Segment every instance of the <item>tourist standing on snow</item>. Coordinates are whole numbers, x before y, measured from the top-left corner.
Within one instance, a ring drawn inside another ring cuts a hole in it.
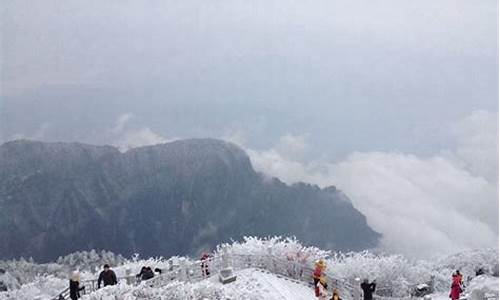
[[[78,293],[86,287],[81,287],[79,286],[80,282],[80,276],[78,271],[74,271],[71,276],[70,279],[69,285],[70,299],[73,300],[78,300],[76,299],[80,298],[80,293]]]
[[[452,282],[451,289],[449,297],[453,300],[458,300],[460,297],[460,293],[462,292],[461,283],[461,275],[459,275],[456,273],[455,272],[452,276]]]
[[[326,263],[324,262],[325,261],[321,259],[315,263],[315,268],[313,272],[313,276],[314,286],[316,287],[319,281],[322,276],[324,271],[326,268]]]
[[[368,282],[368,279],[364,279],[360,286],[363,291],[363,299],[366,300],[372,300],[373,298],[373,293],[375,292],[376,286],[375,280],[371,283]]]
[[[143,266],[140,271],[136,276],[137,280],[140,281],[138,280],[143,280],[143,275],[145,274],[146,268],[147,267]]]
[[[111,267],[107,264],[104,265],[104,269],[100,274],[98,280],[98,287],[99,289],[102,281],[104,283],[104,287],[110,285],[116,285],[117,283],[117,279],[116,275],[114,271],[109,268]]]
[[[210,274],[208,267],[208,262],[210,258],[210,256],[207,252],[203,252],[203,253],[200,259],[201,261],[202,276],[209,276]]]

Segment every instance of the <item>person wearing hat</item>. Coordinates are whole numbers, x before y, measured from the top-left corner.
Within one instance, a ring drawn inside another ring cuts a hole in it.
[[[104,283],[104,287],[109,285],[113,285],[117,284],[117,279],[116,275],[114,271],[109,268],[111,267],[107,264],[104,265],[104,269],[100,274],[98,280],[98,287],[99,289],[102,281]]]
[[[80,282],[80,275],[78,271],[75,271],[71,274],[70,279],[69,285],[70,299],[73,300],[78,300],[76,299],[80,298],[80,291],[84,289],[85,288],[84,286],[82,287],[79,286]]]

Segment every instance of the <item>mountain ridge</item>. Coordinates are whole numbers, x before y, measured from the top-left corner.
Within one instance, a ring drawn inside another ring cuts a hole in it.
[[[0,258],[11,258],[22,255],[44,261],[80,249],[105,249],[126,255],[136,252],[146,255],[164,255],[187,254],[209,248],[221,242],[247,235],[294,235],[307,243],[317,243],[322,246],[344,250],[359,250],[375,246],[380,236],[367,225],[365,217],[354,208],[346,196],[334,187],[324,188],[304,183],[288,185],[275,178],[269,180],[253,169],[250,159],[243,149],[229,142],[213,139],[188,139],[163,144],[134,148],[122,153],[114,146],[98,146],[79,143],[51,143],[23,140],[8,142],[0,145]]]

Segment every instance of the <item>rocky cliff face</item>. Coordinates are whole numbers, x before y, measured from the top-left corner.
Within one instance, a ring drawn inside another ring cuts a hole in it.
[[[207,249],[221,242],[240,238],[245,235],[294,235],[305,243],[341,250],[358,250],[376,246],[379,235],[369,228],[363,215],[353,208],[347,197],[333,187],[325,189],[303,183],[289,186],[276,179],[269,180],[254,171],[245,152],[233,144],[211,139],[193,139],[138,148],[122,153],[110,146],[96,146],[73,143],[45,143],[21,140],[6,143],[0,146],[0,259],[24,256],[44,261],[78,250],[94,249],[106,249],[126,255],[136,252],[149,256],[158,255],[193,254],[202,249]]]

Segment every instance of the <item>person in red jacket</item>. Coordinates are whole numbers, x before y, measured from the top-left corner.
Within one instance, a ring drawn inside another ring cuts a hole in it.
[[[461,285],[460,280],[461,282],[461,277],[456,274],[453,274],[452,279],[453,277],[452,282],[451,289],[449,297],[453,300],[458,300],[460,297],[460,293],[462,292]]]

